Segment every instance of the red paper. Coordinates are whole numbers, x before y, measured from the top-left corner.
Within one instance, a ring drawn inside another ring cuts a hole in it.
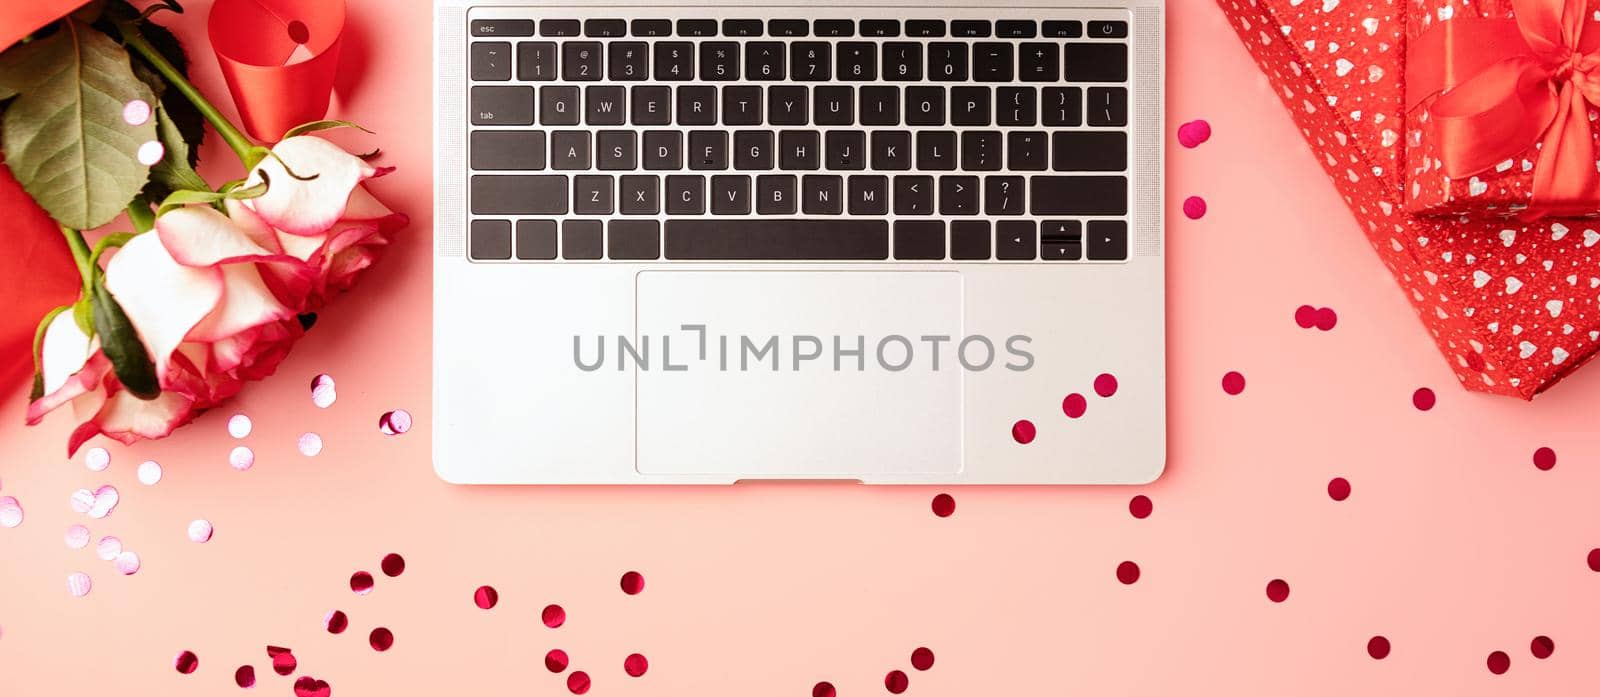
[[[345,0],[216,0],[208,19],[208,33],[220,66],[246,130],[256,139],[275,143],[290,128],[325,117],[337,69],[345,17]]]
[[[33,371],[32,344],[38,323],[49,309],[75,302],[81,281],[57,224],[25,192],[6,166],[0,163],[0,216],[6,220],[5,240],[6,252],[0,255],[0,298],[5,298],[6,310],[0,313],[0,390],[9,390],[21,384]]]
[[[1581,219],[1527,223],[1489,219],[1469,220],[1412,217],[1405,212],[1403,73],[1407,10],[1423,0],[1218,0],[1243,42],[1261,66],[1382,260],[1390,269],[1464,386],[1470,389],[1530,399],[1593,357],[1600,339],[1600,221]]]

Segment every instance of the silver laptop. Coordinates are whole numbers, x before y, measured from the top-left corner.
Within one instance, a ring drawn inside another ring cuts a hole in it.
[[[766,479],[848,480],[873,483],[1133,484],[1158,478],[1165,463],[1163,168],[1163,2],[1155,0],[840,5],[751,3],[529,5],[515,2],[435,0],[434,464],[440,477],[454,483],[721,483]]]

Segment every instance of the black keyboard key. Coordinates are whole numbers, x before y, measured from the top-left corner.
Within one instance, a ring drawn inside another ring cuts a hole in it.
[[[1007,160],[1009,169],[1016,171],[1043,171],[1049,166],[1050,160],[1048,135],[1042,131],[1013,131],[1007,134]]]
[[[888,221],[883,220],[843,218],[826,220],[768,219],[678,219],[666,221],[666,259],[681,260],[817,260],[887,260],[889,251]]]
[[[854,20],[846,20],[830,19],[828,20],[815,20],[814,25],[814,32],[817,37],[850,37],[854,35]]]
[[[806,125],[808,121],[808,107],[807,86],[782,85],[769,88],[767,102],[768,122],[773,125]]]
[[[548,81],[556,79],[556,44],[552,42],[519,42],[518,47],[518,64],[517,69],[518,79],[524,81]]]
[[[1081,21],[1075,20],[1067,21],[1044,21],[1043,26],[1043,36],[1053,38],[1078,38],[1082,36],[1083,26]]]
[[[535,91],[532,86],[475,86],[471,88],[471,122],[475,125],[532,125],[534,121],[534,101]]]
[[[700,215],[705,213],[705,177],[701,175],[670,175],[665,178],[665,206],[667,215]]]
[[[983,42],[974,45],[974,53],[973,80],[983,82],[1010,82],[1014,77],[1013,43],[1003,43]]]
[[[717,120],[717,89],[713,86],[696,84],[677,88],[677,124],[682,125],[715,125]]]
[[[950,223],[950,258],[959,261],[988,260],[991,256],[991,246],[990,227],[988,221],[972,220],[961,220]]]
[[[518,260],[552,260],[556,258],[557,246],[557,229],[555,220],[521,220],[516,223],[515,234],[515,255]]]
[[[1124,171],[1127,167],[1127,134],[1122,131],[1058,131],[1054,133],[1053,154],[1053,169],[1060,172],[1087,171]]]
[[[995,258],[1002,261],[1030,261],[1036,258],[1037,252],[1035,223],[1030,220],[1001,220],[995,226]]]
[[[1040,258],[1045,261],[1077,261],[1082,258],[1083,240],[1081,222],[1076,220],[1046,220],[1040,224]]]
[[[830,81],[832,76],[831,44],[824,42],[795,42],[790,45],[790,75],[792,80],[801,81]]]
[[[687,42],[657,42],[654,47],[654,76],[657,81],[685,81],[694,79],[694,44]]]
[[[1037,87],[1001,87],[996,90],[996,123],[1002,126],[1035,126],[1037,119]]]
[[[663,85],[639,85],[631,88],[631,124],[636,125],[667,125],[671,123],[670,103],[671,99],[671,88]]]
[[[745,71],[746,79],[755,81],[776,80],[784,80],[786,74],[784,56],[785,51],[784,44],[780,42],[747,42],[745,46]]]
[[[837,45],[837,79],[849,81],[875,81],[877,76],[877,44],[868,42],[842,42]]]
[[[808,215],[840,215],[843,209],[842,177],[835,175],[807,175],[802,178],[802,211]]]
[[[553,215],[566,214],[568,210],[568,177],[564,175],[473,175],[470,184],[470,211],[476,215],[521,215],[536,214]]]
[[[753,19],[725,19],[722,23],[722,35],[730,37],[759,37],[763,34],[762,21]]]
[[[872,145],[871,164],[873,169],[883,171],[902,171],[911,169],[911,133],[904,131],[875,131],[872,136]]]
[[[530,20],[505,19],[501,20],[474,20],[471,25],[471,35],[477,37],[487,37],[504,36],[513,37],[532,36],[534,32],[534,22]]]
[[[711,177],[710,186],[711,212],[715,215],[750,215],[752,202],[751,195],[751,178],[746,175],[720,175]]]
[[[469,232],[468,250],[470,259],[487,261],[500,260],[509,260],[512,256],[512,226],[510,221],[498,220],[478,220],[472,222]]]
[[[1128,34],[1128,24],[1123,21],[1092,21],[1087,23],[1087,37],[1092,38],[1126,38]]]
[[[648,44],[641,42],[613,42],[608,45],[608,76],[613,81],[640,81],[649,78],[649,51]]]
[[[713,131],[698,130],[690,131],[688,136],[689,170],[728,170],[728,135],[726,131],[719,130]]]
[[[655,175],[626,175],[619,178],[620,212],[625,215],[657,215],[660,211],[659,188],[659,177]]]
[[[570,42],[563,45],[563,78],[568,81],[597,81],[602,79],[602,57],[601,44],[594,42]]]
[[[544,86],[540,91],[540,123],[547,126],[578,125],[580,116],[579,111],[579,87],[570,85]]]
[[[906,36],[911,37],[937,38],[944,37],[946,32],[944,20],[907,20],[906,25]]]
[[[945,256],[945,246],[944,223],[940,221],[927,221],[905,220],[895,222],[893,246],[895,260],[943,260]]]
[[[830,130],[826,136],[826,160],[828,169],[846,171],[864,169],[866,164],[866,133],[862,131]]]
[[[774,168],[775,158],[774,154],[775,142],[775,134],[771,131],[736,131],[733,138],[734,159],[734,168],[738,170],[769,170]]]
[[[571,37],[578,36],[581,32],[581,23],[577,20],[544,19],[539,22],[539,32],[542,37]]]
[[[617,19],[589,19],[584,21],[584,36],[592,38],[612,38],[627,36],[627,25],[625,20]]]
[[[1092,87],[1087,90],[1086,112],[1088,126],[1114,127],[1126,126],[1128,122],[1128,94],[1125,87]]]
[[[613,85],[592,85],[585,87],[586,125],[623,125],[626,119],[625,100],[625,87]]]
[[[643,137],[643,157],[645,170],[677,170],[683,168],[682,133],[678,131],[645,131]]]
[[[1087,259],[1094,261],[1124,261],[1128,259],[1128,235],[1126,222],[1120,221],[1089,221],[1087,228]]]
[[[507,42],[474,42],[471,46],[471,57],[470,78],[475,81],[507,81],[511,79],[512,70],[511,51],[511,44]]]
[[[1088,43],[1066,43],[1064,51],[1064,75],[1066,80],[1072,82],[1126,82],[1128,73],[1128,60],[1127,45],[1123,43],[1098,42]]]
[[[957,134],[952,131],[919,131],[917,135],[917,157],[916,164],[918,169],[932,171],[954,171],[957,165]]]
[[[820,134],[816,131],[781,131],[779,135],[779,158],[780,168],[784,170],[799,170],[806,171],[819,169],[821,160]]]
[[[597,220],[564,220],[562,224],[562,235],[561,244],[562,258],[570,260],[595,260],[603,258],[603,224]]]
[[[804,37],[809,35],[809,22],[802,19],[774,19],[768,21],[768,34],[774,37]]]
[[[672,32],[672,26],[670,20],[658,19],[636,19],[631,21],[630,26],[631,34],[636,37],[659,37],[670,36]]]
[[[1018,176],[989,176],[984,179],[984,214],[993,216],[1025,215],[1024,196],[1025,178]]]
[[[722,88],[722,125],[736,126],[757,125],[762,124],[762,87],[754,85],[730,85]]]
[[[470,167],[475,170],[542,170],[546,165],[545,132],[541,130],[481,130],[470,133]]]
[[[941,215],[977,215],[980,211],[980,197],[978,176],[940,176],[939,207]]]
[[[992,29],[990,21],[986,20],[952,20],[951,25],[951,33],[952,37],[971,38],[985,38],[990,36]]]
[[[860,34],[864,37],[880,37],[891,38],[900,36],[900,21],[893,19],[865,19],[860,21]]]
[[[797,213],[798,185],[796,177],[792,175],[762,175],[757,178],[757,199],[756,203],[757,213],[761,215],[791,215]]]
[[[740,76],[741,53],[739,44],[734,42],[701,42],[700,47],[700,80],[705,81],[737,81]]]
[[[991,126],[991,87],[955,87],[950,90],[951,106],[950,124],[958,126]]]
[[[922,80],[923,70],[922,44],[914,42],[888,42],[883,45],[883,72],[885,81],[898,81],[913,82]]]
[[[607,256],[614,260],[655,260],[661,257],[661,242],[659,222],[654,220],[613,220],[608,223],[607,246]]]
[[[1003,156],[1002,134],[998,131],[981,131],[969,130],[961,133],[961,168],[968,171],[996,171],[1000,169]]]
[[[711,37],[717,35],[717,21],[708,19],[679,19],[676,24],[678,37]]]
[[[905,124],[915,126],[944,126],[946,119],[945,98],[945,87],[936,87],[919,86],[906,88],[906,105]]]
[[[1043,90],[1041,110],[1043,124],[1047,126],[1078,126],[1082,124],[1082,93],[1079,87],[1050,87]]]
[[[1038,30],[1037,23],[1032,20],[998,20],[996,24],[996,36],[1002,38],[1034,38]]]
[[[928,78],[935,81],[962,82],[967,81],[968,71],[968,43],[935,42],[928,45]]]
[[[895,126],[900,124],[900,107],[899,102],[900,88],[891,86],[862,86],[860,90],[861,105],[859,110],[860,120],[863,125],[882,126]]]
[[[551,169],[560,171],[565,170],[587,170],[591,167],[590,131],[557,130],[550,133],[550,142],[551,146],[550,161]]]
[[[894,191],[893,202],[895,215],[929,215],[933,214],[934,192],[933,176],[901,175],[894,177]]]
[[[1020,79],[1026,82],[1055,82],[1059,80],[1061,63],[1058,43],[1024,43],[1019,46]]]
[[[817,86],[813,91],[814,102],[813,107],[814,120],[817,125],[852,125],[854,121],[854,88],[846,86]]]
[[[609,215],[614,212],[615,202],[613,177],[605,175],[581,175],[573,177],[573,213],[580,215]]]
[[[1104,215],[1118,216],[1127,214],[1127,178],[1123,176],[1051,176],[1035,175],[1030,180],[1030,190],[1028,195],[1031,215],[1050,215],[1081,216]]]
[[[866,175],[852,175],[848,181],[848,212],[852,215],[887,215],[889,202],[888,185],[888,178],[884,176]]]
[[[604,171],[631,171],[637,169],[638,155],[637,132],[629,130],[601,130],[596,135],[597,169]]]

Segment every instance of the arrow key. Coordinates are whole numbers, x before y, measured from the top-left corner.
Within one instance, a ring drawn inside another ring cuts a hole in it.
[[[1040,244],[1040,258],[1045,261],[1079,261],[1083,255],[1083,239],[1081,223],[1075,220],[1046,220],[1041,223]]]
[[[996,246],[996,258],[1003,261],[1031,261],[1035,259],[1038,248],[1036,242],[1035,222],[1026,220],[1004,220],[997,223],[995,236]]]

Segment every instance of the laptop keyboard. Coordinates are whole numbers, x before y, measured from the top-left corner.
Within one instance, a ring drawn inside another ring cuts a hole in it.
[[[478,261],[807,261],[1114,262],[1128,259],[1129,156],[1128,25],[1123,20],[747,19],[546,19],[472,19],[469,61],[469,258]]]

